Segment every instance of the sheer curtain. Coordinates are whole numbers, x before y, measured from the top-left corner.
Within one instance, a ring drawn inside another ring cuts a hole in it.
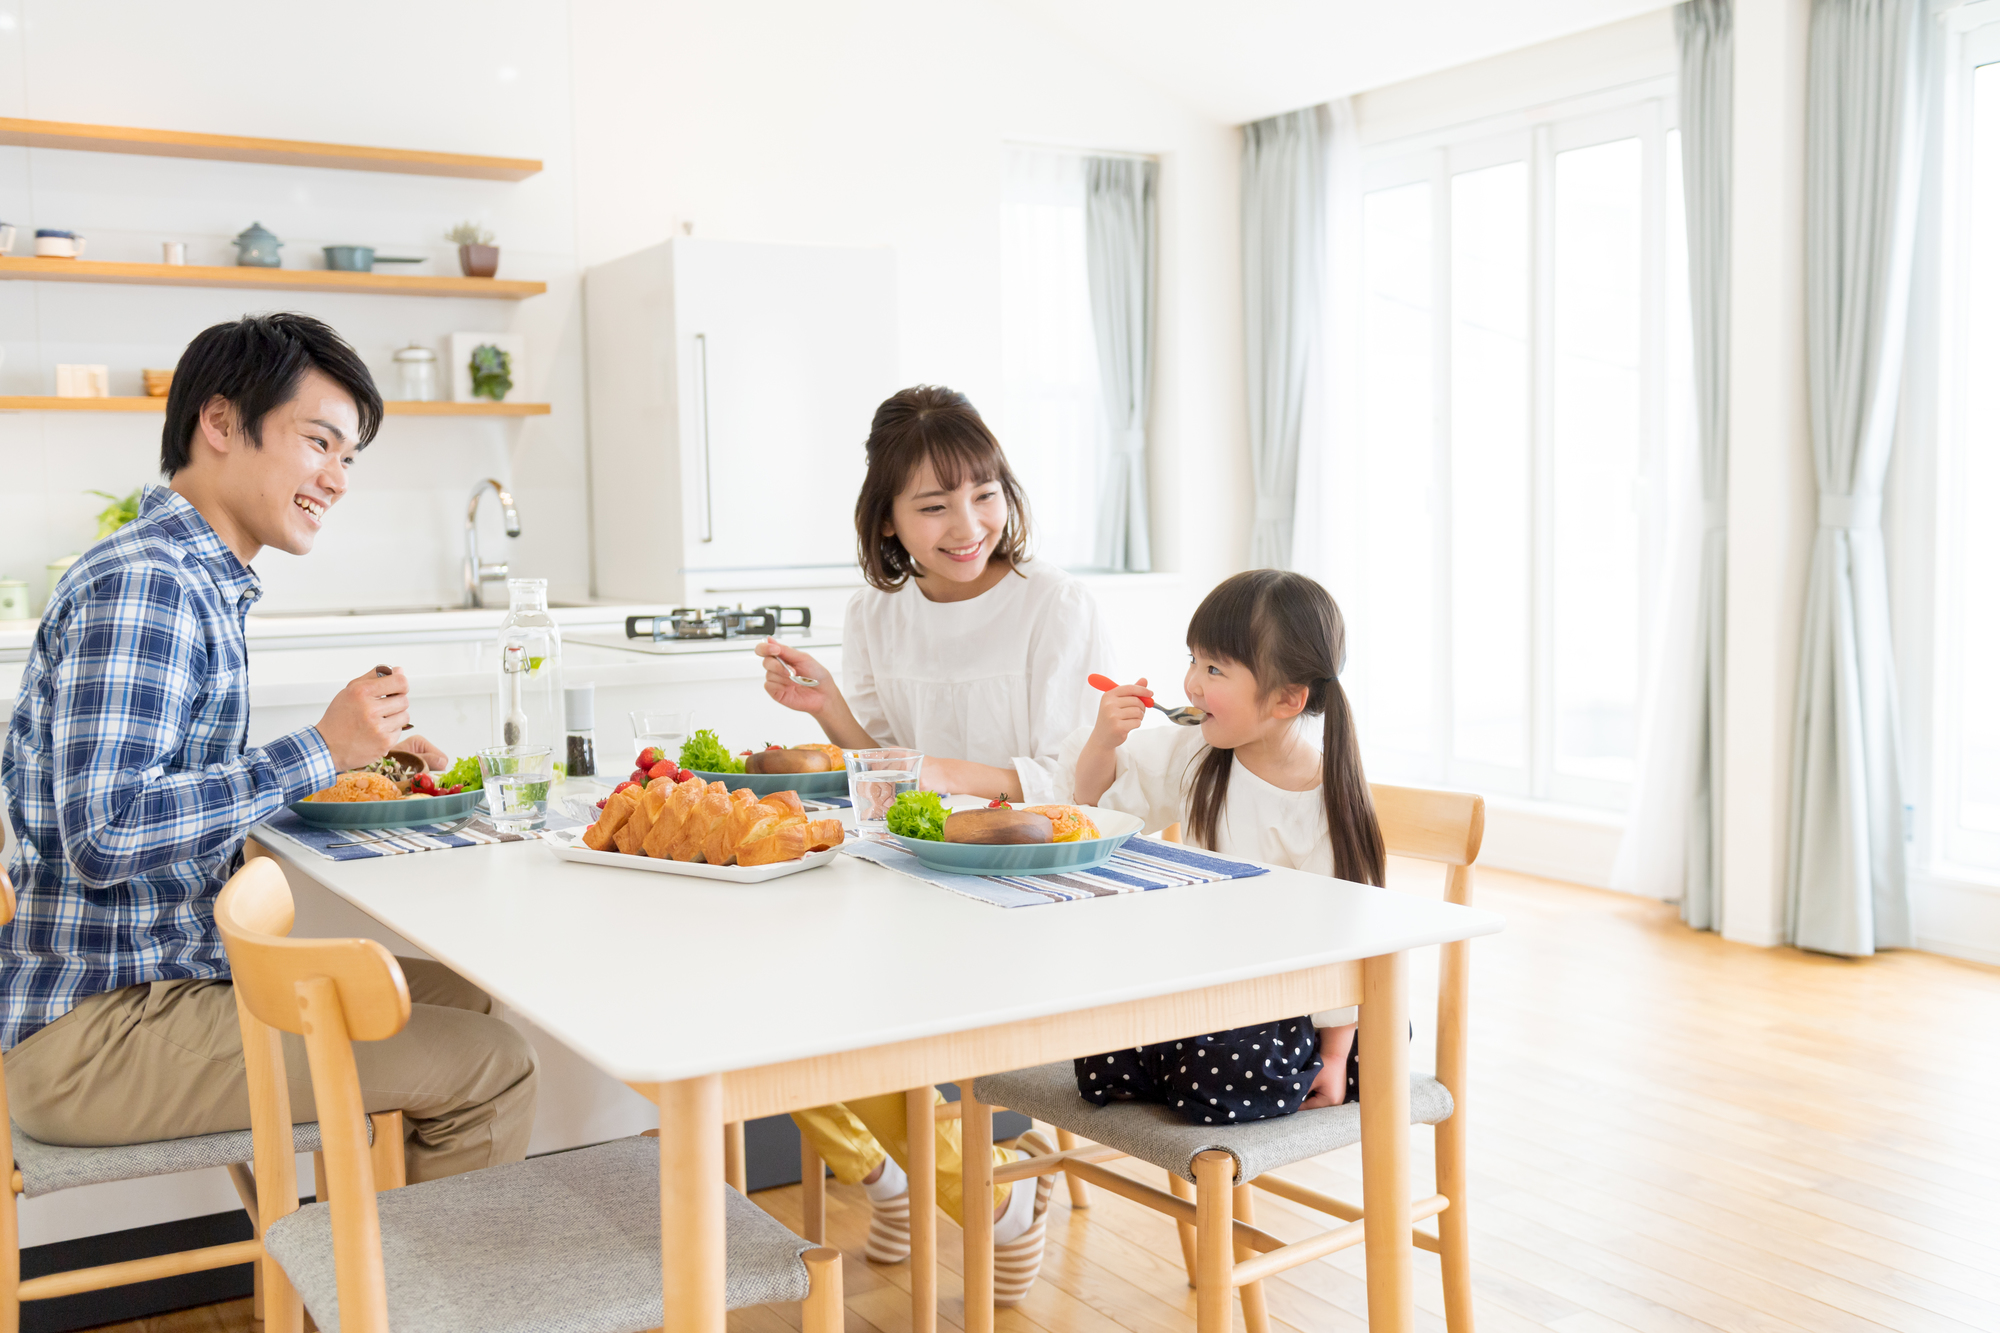
[[[1098,567],[1139,573],[1151,569],[1148,511],[1147,425],[1156,298],[1157,164],[1149,159],[1091,157],[1083,163],[1088,277],[1105,431],[1099,457],[1099,500],[1095,546]]]
[[[1730,191],[1733,69],[1732,0],[1687,0],[1675,9],[1679,52],[1679,133],[1687,272],[1668,276],[1687,292],[1695,450],[1682,438],[1669,440],[1669,536],[1663,588],[1651,638],[1652,673],[1642,713],[1636,784],[1612,877],[1612,886],[1663,899],[1680,898],[1682,920],[1701,930],[1721,925],[1722,754],[1730,265]],[[1685,346],[1676,328],[1670,344]]]
[[[1908,318],[1926,127],[1929,20],[1926,0],[1815,0],[1809,36],[1806,199],[1807,388],[1820,511],[1807,588],[1794,755],[1790,866],[1784,937],[1800,947],[1855,957],[1911,943],[1913,931],[1906,876],[1896,688],[1880,517],[1884,479],[1894,441]]]
[[[1099,504],[1099,470],[1094,463],[1102,447],[1102,394],[1087,261],[1086,158],[1076,153],[1013,146],[1007,150],[1002,212],[1002,321],[1003,406],[1000,439],[1032,505],[1038,555],[1067,568],[1089,567],[1094,563]]]
[[[1292,563],[1294,505],[1308,385],[1319,366],[1327,234],[1327,152],[1330,124],[1328,108],[1318,105],[1243,126],[1241,193],[1244,330],[1250,444],[1255,498],[1250,559],[1252,566],[1287,568]]]
[[[1313,575],[1340,598],[1348,594],[1345,577],[1353,563],[1343,523],[1357,508],[1352,497],[1356,445],[1355,412],[1361,355],[1361,283],[1360,279],[1362,183],[1361,149],[1350,97],[1326,103],[1328,133],[1325,304],[1321,322],[1321,352],[1308,376],[1296,477],[1291,568]]]

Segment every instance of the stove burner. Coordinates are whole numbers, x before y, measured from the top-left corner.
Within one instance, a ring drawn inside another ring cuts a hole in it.
[[[789,629],[809,629],[811,625],[811,608],[799,607],[764,606],[747,611],[740,607],[676,608],[664,615],[626,617],[625,634],[630,639],[644,639],[656,642],[672,640],[723,640],[744,637],[768,637]]]

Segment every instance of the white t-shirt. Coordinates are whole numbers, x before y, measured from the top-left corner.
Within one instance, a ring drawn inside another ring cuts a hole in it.
[[[1015,770],[1022,786],[1011,795],[1030,804],[1059,800],[1074,784],[1055,775],[1055,758],[1065,735],[1094,719],[1098,696],[1085,679],[1092,673],[1116,673],[1101,613],[1087,587],[1068,573],[1043,561],[1029,561],[978,597],[958,602],[932,602],[910,582],[892,594],[865,587],[850,599],[842,631],[843,691],[860,725],[880,743]]]
[[[1335,873],[1321,786],[1302,791],[1282,790],[1251,772],[1234,758],[1213,851],[1330,877]],[[1190,805],[1189,794],[1206,747],[1199,727],[1147,725],[1129,734],[1115,753],[1115,778],[1095,805],[1139,816],[1149,832],[1187,821]],[[1064,738],[1057,760],[1063,800],[1074,800],[1076,765],[1092,729],[1083,727]],[[1312,1014],[1316,1027],[1340,1026],[1356,1021],[1357,1009],[1351,1007]]]

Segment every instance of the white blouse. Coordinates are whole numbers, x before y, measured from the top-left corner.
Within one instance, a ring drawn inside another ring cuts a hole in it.
[[[1044,561],[1030,561],[978,597],[958,602],[932,602],[910,582],[892,594],[865,587],[850,599],[842,631],[843,691],[861,726],[882,745],[909,746],[926,754],[1015,769],[1021,785],[1012,795],[1030,804],[1063,800],[1074,780],[1057,777],[1055,759],[1066,734],[1094,720],[1099,696],[1086,679],[1092,672],[1116,675],[1109,640],[1096,601],[1080,580]]]
[[[1208,850],[1331,877],[1335,873],[1321,787],[1293,792],[1270,784],[1233,759],[1215,845]],[[1115,777],[1095,805],[1139,816],[1148,831],[1187,821],[1193,781],[1206,748],[1200,728],[1149,724],[1129,734],[1115,753]],[[1074,800],[1076,766],[1092,729],[1086,726],[1065,737],[1056,761],[1064,800]],[[1312,1014],[1316,1027],[1335,1027],[1356,1021],[1358,1010],[1352,1007]]]

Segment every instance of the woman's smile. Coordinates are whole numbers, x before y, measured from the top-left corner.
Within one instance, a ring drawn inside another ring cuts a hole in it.
[[[970,545],[959,547],[942,547],[938,548],[948,559],[963,563],[969,563],[981,559],[986,549],[986,540],[981,540]]]

